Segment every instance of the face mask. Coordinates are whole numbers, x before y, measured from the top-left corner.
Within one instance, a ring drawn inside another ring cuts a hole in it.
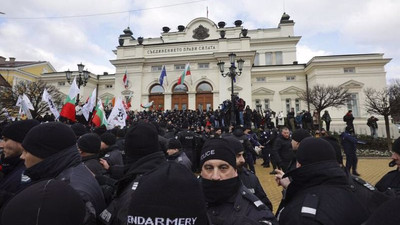
[[[206,202],[211,203],[218,204],[222,203],[226,201],[237,192],[239,187],[240,187],[240,180],[238,176],[233,178],[225,180],[216,181],[214,180],[202,179],[202,185],[206,201]]]

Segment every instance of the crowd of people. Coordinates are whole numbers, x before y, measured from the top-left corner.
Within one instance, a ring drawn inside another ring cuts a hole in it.
[[[129,115],[128,128],[108,130],[104,127],[91,127],[82,123],[68,124],[60,122],[25,120],[5,124],[1,128],[0,215],[0,224],[36,224],[40,225],[55,224],[83,225],[100,224],[208,225],[281,224],[400,224],[400,217],[392,210],[398,210],[400,201],[397,197],[400,193],[400,138],[393,145],[393,164],[399,167],[382,178],[375,187],[360,178],[357,169],[357,157],[355,150],[358,140],[353,137],[354,130],[348,125],[339,140],[332,136],[325,129],[313,132],[313,118],[309,112],[301,113],[304,123],[299,123],[294,113],[287,117],[287,122],[279,126],[279,114],[276,121],[272,121],[272,111],[263,116],[246,106],[243,110],[243,121],[239,113],[234,127],[229,125],[222,115],[224,110],[207,111],[144,111]],[[275,176],[276,184],[282,187],[282,199],[278,209],[274,209],[257,176],[254,165],[257,158],[262,158],[264,167],[272,166],[271,173]],[[321,119],[330,122],[330,117],[326,110]],[[346,155],[346,164],[343,163],[342,147]]]

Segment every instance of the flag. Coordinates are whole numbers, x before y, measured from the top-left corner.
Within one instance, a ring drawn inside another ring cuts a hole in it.
[[[43,101],[47,103],[49,108],[53,115],[54,115],[55,119],[59,119],[58,118],[60,115],[57,109],[57,108],[54,103],[51,96],[48,92],[45,88],[42,96],[42,101]]]
[[[76,77],[75,77],[71,85],[68,96],[69,96],[70,99],[73,99],[79,94],[80,90],[77,85],[76,82]]]
[[[80,90],[79,89],[76,83],[76,77],[75,77],[72,83],[64,105],[60,113],[60,116],[64,117],[74,122],[76,121],[75,114],[76,114],[75,105],[76,101],[76,97],[79,93]]]
[[[186,76],[190,76],[191,74],[190,68],[190,64],[188,62],[185,67],[185,69],[182,73],[181,77],[178,80],[177,84],[184,84],[184,81]]]
[[[165,65],[164,65],[161,72],[159,80],[160,85],[163,86],[164,80],[164,78],[165,80],[167,76],[166,72]],[[166,79],[166,83],[168,86],[168,83]]]
[[[30,112],[30,109],[34,109],[28,97],[24,94],[23,95],[23,96],[20,95],[16,104],[16,106],[20,106],[19,115],[22,117],[23,114],[27,116],[28,119],[33,119],[33,118]]]
[[[111,129],[115,127],[116,126],[120,126],[118,127],[122,128],[126,126],[126,122],[127,114],[124,105],[123,105],[121,97],[119,97],[116,102],[115,105],[110,114],[107,121],[107,129]]]
[[[127,70],[125,70],[125,73],[123,77],[123,83],[125,88],[128,88],[129,81],[128,80],[127,74]]]
[[[108,107],[109,103],[109,96],[106,96],[105,102],[104,106]]]
[[[29,108],[27,109],[34,110],[34,108],[31,102],[27,96],[25,95],[27,94],[23,94],[23,99],[26,104],[26,106]]]
[[[92,112],[96,102],[96,87],[91,94],[87,102],[82,108],[82,112],[86,120],[89,121],[89,116],[90,112]]]
[[[92,123],[97,127],[101,126],[102,125],[106,125],[107,127],[107,122],[104,110],[102,106],[101,98],[100,100],[99,98],[96,108],[96,112],[94,116],[93,115]]]

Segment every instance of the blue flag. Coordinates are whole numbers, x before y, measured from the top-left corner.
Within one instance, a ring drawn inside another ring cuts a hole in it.
[[[162,86],[164,82],[164,78],[167,76],[166,72],[165,65],[164,65],[161,72],[159,80],[160,85]]]

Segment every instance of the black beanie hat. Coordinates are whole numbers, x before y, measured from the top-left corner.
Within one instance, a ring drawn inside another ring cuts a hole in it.
[[[399,138],[395,140],[392,146],[392,151],[397,153],[400,154],[400,136]]]
[[[100,136],[102,143],[103,141],[106,145],[111,146],[115,144],[116,142],[116,136],[114,134],[107,132],[105,133],[104,133]]]
[[[159,151],[158,133],[155,127],[151,124],[146,122],[140,121],[132,126],[128,131],[125,137],[125,147],[126,157],[136,160],[140,158],[153,153]]]
[[[71,187],[63,181],[53,180],[43,180],[28,187],[19,193],[6,204],[3,208],[3,212],[1,216],[1,224],[6,225],[25,224],[56,225],[79,225],[83,224],[85,216],[85,205],[79,194]]]
[[[168,145],[168,149],[178,149],[182,148],[181,142],[178,140],[174,138],[170,138],[172,139],[169,139]]]
[[[76,144],[76,137],[72,129],[68,126],[62,123],[58,122],[52,122],[48,123],[41,124],[32,128],[27,134],[22,144],[23,148],[30,153],[42,159],[46,158],[63,150]]]
[[[79,137],[87,133],[87,131],[84,125],[80,123],[76,123],[72,125],[71,126],[71,127],[77,137]]]
[[[324,161],[336,161],[336,154],[331,144],[325,140],[324,140],[320,138],[319,138],[310,137],[306,138],[301,141],[296,154],[297,160],[302,166],[319,162]]]
[[[101,140],[99,136],[97,134],[91,133],[87,133],[89,134],[85,134],[78,139],[77,143],[80,150],[87,153],[99,153],[101,144]]]
[[[156,221],[160,224],[173,224],[166,221],[183,221],[178,224],[204,225],[208,223],[205,200],[199,183],[195,176],[185,167],[175,162],[171,161],[165,163],[156,169],[141,178],[136,190],[133,192],[128,210],[128,224],[158,224]]]
[[[243,151],[244,151],[244,147],[242,143],[234,136],[224,136],[223,139],[226,139],[229,143],[229,144],[234,151],[236,155],[237,154]]]
[[[200,162],[200,167],[202,167],[205,162],[212,159],[216,159],[225,161],[229,164],[234,168],[236,169],[236,154],[227,140],[222,138],[214,138],[206,141],[203,146],[201,153]]]
[[[14,122],[4,127],[3,131],[2,132],[2,136],[3,136],[17,142],[22,143],[24,138],[30,129],[34,127],[35,126],[39,125],[39,121],[31,119],[29,120],[25,120]]]
[[[296,140],[295,141],[300,143],[302,140],[308,137],[311,137],[310,133],[306,130],[301,128],[300,129],[296,129],[292,134],[292,140]]]

